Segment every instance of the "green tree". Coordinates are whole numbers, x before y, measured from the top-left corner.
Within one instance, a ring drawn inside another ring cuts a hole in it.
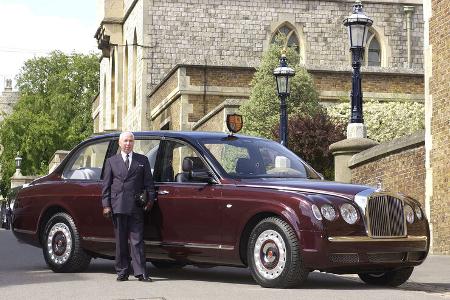
[[[279,64],[280,55],[281,55],[284,36],[280,35],[277,37],[278,43],[271,44],[268,50],[263,54],[260,65],[257,70],[251,83],[251,91],[249,100],[244,103],[240,108],[240,112],[243,116],[244,122],[243,132],[247,134],[269,138],[273,138],[272,132],[273,128],[279,124],[279,109],[280,101],[277,95],[273,71]],[[318,94],[314,86],[311,76],[307,73],[306,69],[300,66],[300,57],[294,48],[288,47],[286,54],[289,66],[295,70],[295,75],[291,80],[291,93],[287,101],[287,110],[289,115],[294,114],[312,114],[322,109],[318,102]]]
[[[10,178],[14,172],[14,159],[18,151],[23,158],[22,167],[22,174],[42,175],[48,173],[48,162],[57,149],[70,149],[82,140],[92,134],[91,104],[93,97],[98,93],[99,67],[98,57],[93,54],[86,55],[73,53],[68,55],[58,51],[54,51],[47,56],[35,58],[26,61],[18,76],[17,83],[20,93],[20,98],[11,115],[5,118],[0,125],[0,143],[5,148],[0,158],[1,172],[1,194],[6,195],[9,186]]]

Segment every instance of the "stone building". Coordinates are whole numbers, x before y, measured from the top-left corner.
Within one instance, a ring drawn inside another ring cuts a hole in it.
[[[6,79],[5,84],[4,90],[0,96],[0,122],[4,119],[5,115],[7,115],[11,113],[13,108],[19,97],[19,93],[12,90],[12,80],[10,79]]]
[[[225,114],[236,110],[249,96],[250,82],[264,50],[268,48],[275,35],[281,32],[288,36],[288,43],[296,45],[301,57],[301,62],[312,75],[322,101],[347,101],[351,85],[351,68],[346,29],[341,22],[351,13],[353,0],[256,0],[232,1],[210,0],[169,1],[147,0],[102,0],[100,25],[95,35],[102,53],[100,72],[100,93],[93,101],[94,131],[163,129],[184,130],[222,130]],[[422,0],[365,0],[365,13],[374,20],[374,26],[370,30],[364,62],[363,75],[364,95],[366,99],[424,101],[423,46],[424,42]]]
[[[450,24],[449,19],[450,1],[424,0],[425,31],[425,95],[426,99],[425,110],[426,127],[425,138],[425,156],[426,166],[425,197],[427,205],[427,213],[430,218],[431,228],[433,235],[432,249],[437,253],[450,254],[450,149],[449,145],[450,137],[450,82],[449,78],[450,62]]]

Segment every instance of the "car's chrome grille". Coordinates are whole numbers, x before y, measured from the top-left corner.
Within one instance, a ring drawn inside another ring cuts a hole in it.
[[[403,209],[403,203],[400,199],[387,195],[377,195],[369,198],[367,209],[367,223],[369,226],[369,235],[373,237],[382,237],[405,236],[405,223]]]

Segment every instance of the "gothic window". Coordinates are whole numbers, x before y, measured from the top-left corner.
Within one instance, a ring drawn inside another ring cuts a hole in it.
[[[366,66],[381,66],[381,47],[379,42],[375,33],[369,31],[369,36],[367,40],[366,48],[363,65]]]
[[[300,50],[300,45],[298,36],[294,28],[288,24],[283,24],[275,31],[272,37],[271,43],[276,43],[276,38],[278,34],[282,34],[287,37],[286,38],[286,42],[284,46],[287,47],[294,47],[294,48],[298,53]]]

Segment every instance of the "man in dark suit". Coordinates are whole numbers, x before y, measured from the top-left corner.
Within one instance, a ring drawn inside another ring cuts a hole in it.
[[[135,277],[141,281],[148,282],[153,281],[146,275],[146,261],[144,251],[143,231],[144,229],[144,211],[150,210],[155,199],[155,193],[151,171],[149,162],[146,156],[133,152],[134,142],[134,135],[130,132],[122,132],[119,138],[119,144],[121,153],[108,158],[105,165],[102,194],[103,215],[106,217],[112,217],[114,227],[116,246],[115,266],[118,277],[116,281],[127,281],[130,273],[130,253],[129,249],[131,249],[131,261]],[[143,209],[136,204],[136,196],[143,192],[146,192],[149,200],[147,205]],[[128,244],[128,239],[130,242],[130,248]]]

